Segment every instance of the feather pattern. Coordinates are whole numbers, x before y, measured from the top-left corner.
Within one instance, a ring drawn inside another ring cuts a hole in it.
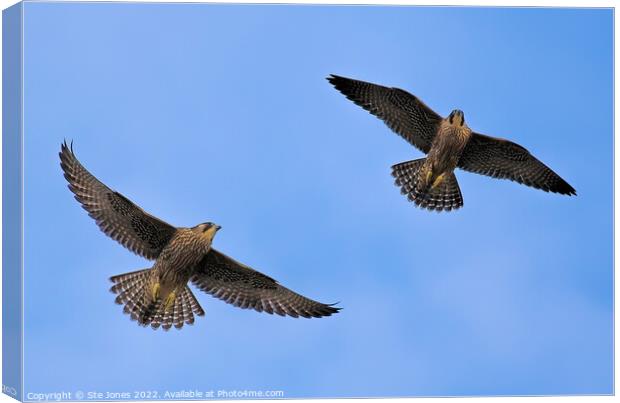
[[[115,302],[124,306],[124,312],[143,326],[150,326],[154,329],[161,328],[168,331],[173,326],[178,329],[182,328],[184,324],[190,325],[194,323],[194,314],[203,317],[204,313],[189,287],[185,286],[175,299],[172,310],[165,312],[163,302],[159,299],[151,303],[145,303],[144,294],[152,274],[152,270],[146,269],[110,277],[113,286],[109,290],[117,295]]]
[[[62,168],[70,189],[82,206],[97,223],[103,232],[137,254],[156,261],[152,267],[111,277],[112,284],[111,291],[116,294],[115,302],[123,307],[123,311],[142,326],[167,330],[173,327],[180,329],[186,324],[193,324],[196,316],[203,316],[205,312],[188,286],[190,278],[201,289],[236,306],[285,315],[311,317],[329,316],[340,309],[310,300],[279,285],[276,281],[237,262],[211,248],[213,237],[220,227],[212,223],[203,223],[190,228],[176,228],[150,215],[119,193],[113,191],[88,172],[77,159],[72,149],[64,142],[61,147],[60,158]]]
[[[438,187],[424,191],[421,190],[419,185],[420,179],[420,171],[425,159],[421,159],[400,163],[392,167],[392,174],[395,178],[395,184],[401,188],[401,193],[407,196],[408,200],[425,209],[438,211],[446,211],[455,210],[463,206],[463,198],[456,177],[453,172],[448,173],[442,183]]]
[[[438,154],[450,152],[449,147],[441,151],[436,149],[443,144],[453,144],[452,136],[445,137],[448,143],[437,142],[438,132],[447,121],[452,125],[454,115],[464,124],[463,112],[455,109],[446,120],[427,106],[417,97],[401,89],[385,87],[380,85],[333,75],[326,79],[350,100],[384,121],[391,129],[428,155],[432,160]],[[456,166],[467,171],[502,179],[507,179],[548,192],[552,192],[567,195],[576,195],[576,190],[552,170],[533,156],[523,147],[510,141],[472,132],[467,129],[471,134],[463,148],[449,155],[439,155],[440,159],[456,158]],[[424,201],[414,194],[405,185],[404,189],[399,182],[404,182],[405,178],[397,176],[397,183],[409,197],[421,206],[418,202],[433,206],[438,210],[449,210],[445,204],[441,208],[441,200]],[[455,179],[441,189],[450,193],[445,196],[453,197],[452,208],[458,207],[460,192]],[[407,183],[411,184],[416,177],[408,177]],[[403,173],[394,171],[395,176]]]
[[[211,249],[198,266],[191,280],[196,287],[232,305],[245,309],[253,309],[260,312],[275,313],[282,316],[288,315],[294,317],[318,317],[329,316],[339,311],[340,309],[327,304],[317,302],[300,295],[280,285],[273,279],[238,262],[216,250]]]
[[[136,254],[151,260],[156,259],[163,248],[175,233],[176,228],[147,213],[121,194],[110,189],[86,170],[77,159],[72,150],[66,143],[62,145],[60,155],[61,165],[70,190],[75,194],[75,198],[96,222],[100,229],[106,234]]]
[[[458,167],[468,171],[489,176],[494,178],[507,179],[548,192],[552,192],[567,195],[576,195],[575,189],[548,167],[529,153],[527,149],[513,142],[476,133],[474,133],[466,146],[458,163]]]
[[[422,151],[428,153],[433,142],[439,123],[443,118],[426,105],[417,97],[401,89],[385,87],[380,85],[335,75],[332,75],[326,79],[339,91],[349,99],[369,112],[384,121],[386,125],[410,143]]]

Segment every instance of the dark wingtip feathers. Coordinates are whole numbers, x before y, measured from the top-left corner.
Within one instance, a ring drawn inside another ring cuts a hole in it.
[[[558,186],[554,189],[551,190],[554,191],[554,192],[569,196],[576,196],[577,194],[576,190],[569,184],[566,181],[562,180],[562,183],[558,184]]]
[[[61,158],[68,153],[74,154],[73,149],[73,141],[72,139],[68,145],[67,140],[68,139],[63,139],[63,143],[61,145],[61,150],[59,154]]]
[[[345,90],[349,83],[353,81],[353,80],[345,77],[336,75],[334,74],[330,74],[326,79],[329,83],[333,85],[337,90],[344,93],[343,90]]]
[[[309,318],[319,318],[326,317],[330,316],[339,312],[342,308],[338,307],[334,307],[340,302],[329,304],[324,304],[320,303],[311,310],[297,310],[297,312],[284,312],[282,313],[275,311],[282,316],[290,316],[296,318],[300,317]]]
[[[60,165],[63,172],[65,178],[69,183],[69,189],[74,193],[75,193],[71,186],[71,178],[69,173],[76,161],[75,156],[73,149],[73,140],[68,144],[65,138],[61,146],[61,150],[59,153],[60,161]]]
[[[342,78],[342,77],[332,74],[330,74],[330,75],[326,77],[326,80],[333,84],[337,81]]]
[[[349,94],[352,80],[348,78],[332,74],[325,79],[336,89],[342,93],[348,98],[351,94]],[[350,98],[350,100],[355,101],[354,99]],[[349,91],[346,90],[349,88]]]
[[[325,304],[325,308],[328,313],[323,316],[330,316],[333,314],[339,313],[343,308],[341,307],[336,307],[335,305],[339,304],[341,302],[338,302],[330,304]]]
[[[317,318],[330,316],[337,313],[341,311],[342,309],[343,308],[339,307],[334,306],[340,302],[335,302],[337,303],[329,304],[323,304],[323,306],[315,312],[315,314],[311,316]]]

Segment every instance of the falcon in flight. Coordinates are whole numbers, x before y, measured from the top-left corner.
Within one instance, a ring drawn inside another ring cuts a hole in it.
[[[545,191],[568,195],[576,195],[576,190],[549,168],[529,153],[527,149],[510,141],[473,132],[465,123],[464,113],[460,110],[453,110],[447,118],[443,118],[427,106],[417,97],[401,89],[388,87],[334,75],[326,79],[347,98],[379,118],[391,129],[417,148],[427,154],[426,158],[403,162],[392,166],[392,174],[396,179],[395,184],[401,188],[401,193],[420,207],[438,211],[449,211],[463,206],[462,195],[454,171],[456,167],[472,172],[513,181]]]
[[[275,280],[227,256],[210,246],[220,226],[209,222],[200,224],[190,228],[175,227],[147,213],[121,194],[110,189],[85,169],[65,142],[61,145],[60,158],[62,171],[76,199],[94,220],[103,232],[133,252],[147,259],[156,261],[152,267],[111,277],[113,293],[117,294],[116,303],[124,305],[124,311],[141,325],[167,330],[174,326],[179,329],[185,324],[194,324],[194,315],[203,316],[204,312],[188,285],[189,281],[199,289],[235,306],[245,309],[250,308],[260,312],[306,318],[330,316],[341,309],[314,301],[298,294],[282,286]]]

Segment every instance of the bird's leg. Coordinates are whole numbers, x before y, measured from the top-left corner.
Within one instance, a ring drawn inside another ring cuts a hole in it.
[[[428,186],[428,183],[430,183],[431,180],[433,175],[433,171],[432,169],[428,169],[427,173],[426,171],[426,177],[425,182],[427,185],[424,186]]]
[[[152,301],[157,301],[158,298],[159,300],[161,286],[159,282],[156,282],[152,285],[151,292]]]
[[[167,312],[174,304],[176,297],[176,292],[174,291],[172,291],[166,298],[164,302],[164,311]]]
[[[439,175],[434,181],[431,187],[431,189],[433,189],[440,185],[443,181],[445,177],[445,173]]]

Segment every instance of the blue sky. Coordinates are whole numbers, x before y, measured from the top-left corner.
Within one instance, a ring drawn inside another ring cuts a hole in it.
[[[612,10],[455,8],[26,3],[25,8],[25,392],[211,389],[283,390],[286,397],[399,396],[513,394],[607,394],[612,392]],[[207,313],[194,326],[166,333],[141,328],[127,318],[108,291],[110,276],[151,265],[106,237],[73,199],[60,172],[57,153],[64,138],[73,139],[77,156],[96,176],[158,217],[181,227],[211,220],[223,226],[214,243],[220,250],[268,274],[294,290],[324,302],[341,301],[342,313],[320,320],[284,318],[237,309],[201,293],[196,294]],[[417,209],[399,194],[390,175],[390,165],[422,155],[373,117],[344,98],[324,80],[330,72],[401,88],[416,94],[441,115],[461,108],[474,131],[512,139],[524,146],[574,186],[579,196],[570,198],[464,172],[456,172],[466,204],[461,211],[439,214]]]

